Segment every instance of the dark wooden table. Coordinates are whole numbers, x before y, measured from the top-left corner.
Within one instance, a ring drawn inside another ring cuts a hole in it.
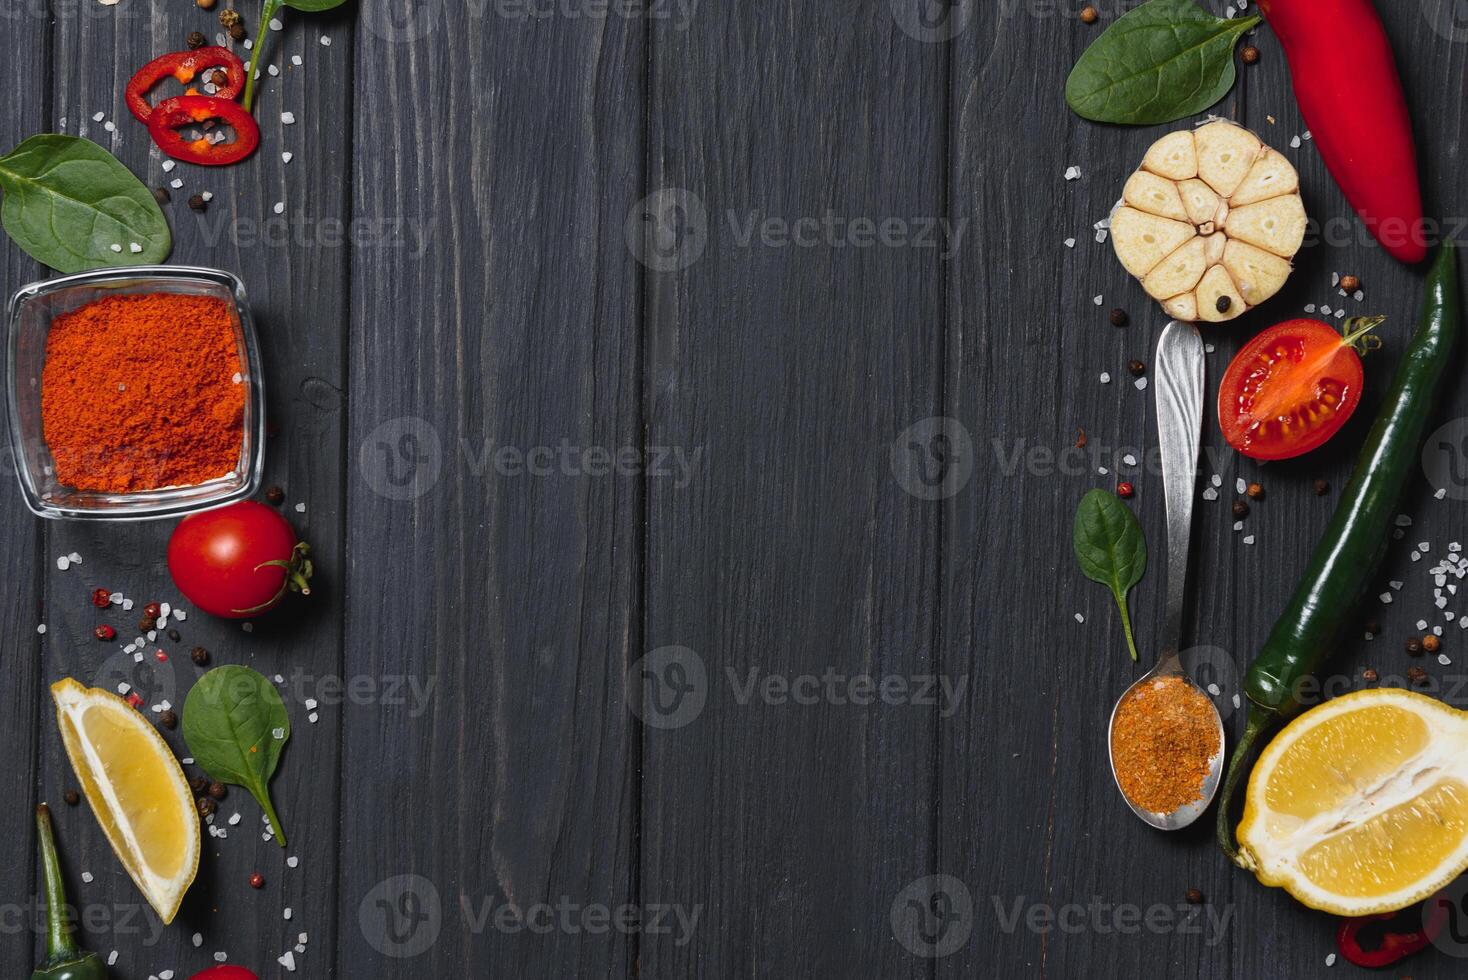
[[[1152,393],[1132,386],[1125,362],[1149,357],[1164,319],[1093,235],[1156,130],[1096,127],[1071,116],[1060,97],[1065,73],[1092,36],[1069,4],[746,1],[599,7],[427,1],[285,17],[260,100],[264,149],[242,167],[168,174],[119,96],[136,67],[216,20],[185,2],[34,0],[4,10],[2,144],[51,130],[97,138],[154,187],[173,178],[174,261],[234,269],[246,280],[263,333],[272,421],[267,482],[286,488],[285,511],[316,549],[318,593],[245,631],[195,613],[180,643],[281,677],[296,731],[274,785],[291,848],[260,840],[257,806],[237,790],[222,808],[244,818],[228,840],[208,839],[198,882],[171,928],[147,913],[85,808],[58,808],[65,863],[91,948],[118,952],[114,977],[189,976],[221,952],[269,977],[305,931],[295,973],[305,977],[1324,976],[1335,923],[1226,864],[1202,827],[1164,837],[1129,816],[1110,781],[1103,731],[1112,701],[1134,677],[1108,595],[1076,573],[1068,540],[1076,500],[1126,472],[1155,556],[1164,550]],[[1224,708],[1334,506],[1311,481],[1340,486],[1419,307],[1420,273],[1395,265],[1360,229],[1303,133],[1279,45],[1261,30],[1262,58],[1216,111],[1254,127],[1299,165],[1308,209],[1334,241],[1307,246],[1284,294],[1228,328],[1207,330],[1213,383],[1242,339],[1313,302],[1392,315],[1368,367],[1368,402],[1338,441],[1299,462],[1261,468],[1223,449],[1210,411],[1203,473],[1223,478],[1222,500],[1198,505],[1192,640],[1209,645]],[[92,681],[133,665],[91,638],[93,587],[177,601],[162,558],[169,525],[51,523],[32,518],[12,489],[0,528],[11,570],[0,613],[8,660],[0,726],[15,796],[0,812],[8,875],[0,974],[25,976],[35,952],[32,805],[73,787],[45,688],[62,675]],[[1414,108],[1432,212],[1462,215],[1468,18],[1455,0],[1382,3]],[[1415,521],[1381,575],[1406,582],[1369,644],[1352,628],[1337,668],[1348,687],[1368,665],[1401,678],[1403,639],[1436,610],[1412,545],[1468,538],[1461,483],[1441,502],[1420,479],[1406,508]],[[1163,584],[1159,559],[1133,598],[1141,646],[1155,650]],[[133,679],[179,704],[198,672],[178,655]],[[1236,478],[1263,481],[1268,493],[1236,534],[1229,505]],[[6,242],[5,293],[46,272]],[[1415,978],[1459,976],[1461,961],[1434,951],[1406,965]],[[1333,272],[1360,275],[1365,302],[1337,297]],[[1468,389],[1454,385],[1442,419],[1468,416]],[[1444,646],[1457,662],[1468,644],[1453,627]],[[215,198],[203,215],[183,203],[204,189]],[[1125,330],[1106,323],[1113,305],[1133,313]]]

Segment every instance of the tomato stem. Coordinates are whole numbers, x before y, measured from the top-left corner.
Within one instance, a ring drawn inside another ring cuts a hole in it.
[[[1363,355],[1382,346],[1380,337],[1370,332],[1387,320],[1387,316],[1373,316],[1371,317],[1353,317],[1345,320],[1342,343],[1354,349],[1358,355]]]

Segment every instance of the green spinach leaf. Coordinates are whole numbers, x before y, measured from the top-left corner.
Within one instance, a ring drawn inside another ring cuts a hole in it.
[[[1073,532],[1073,547],[1081,568],[1086,577],[1110,588],[1118,606],[1131,657],[1135,662],[1138,658],[1127,602],[1127,593],[1142,577],[1147,561],[1147,550],[1142,528],[1130,509],[1113,494],[1102,489],[1092,489],[1083,498],[1076,514]]]
[[[1235,82],[1234,48],[1240,36],[1262,20],[1258,15],[1235,19],[1218,19],[1191,0],[1150,0],[1117,20],[1085,51],[1066,82],[1066,100],[1074,111],[1085,118],[1100,122],[1135,124],[1166,123],[1204,111],[1222,99]]]
[[[333,9],[344,4],[348,0],[283,0],[286,7],[305,12],[318,12]]]
[[[290,723],[279,692],[264,676],[246,667],[233,665],[215,668],[199,679],[185,701],[182,725],[184,739],[196,763],[214,779],[243,787],[255,797],[267,816],[279,846],[284,847],[287,842],[269,795],[268,786],[290,732]]]
[[[155,264],[166,258],[172,247],[167,221],[150,191],[110,153],[89,140],[58,134],[44,134],[31,137],[0,159],[0,188],[5,194],[0,219],[12,239],[34,259],[60,272],[71,273],[113,265]]]

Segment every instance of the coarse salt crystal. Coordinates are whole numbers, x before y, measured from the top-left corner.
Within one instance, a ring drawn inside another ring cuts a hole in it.
[[[1147,389],[1148,383],[1148,378],[1144,376],[1135,379],[1134,386],[1139,391]]]
[[[36,626],[36,631],[38,635],[45,635],[47,631],[47,625],[43,623]]]
[[[105,112],[99,111],[92,116],[93,121],[100,122],[105,118]]]
[[[1080,624],[1083,624],[1085,621],[1085,616],[1081,613],[1078,612],[1074,614],[1075,621]]]
[[[278,31],[282,30],[284,25],[280,19],[276,18],[272,18],[268,23],[269,28],[273,31]]]
[[[293,153],[289,151],[284,151],[281,155],[283,163],[288,164],[293,160]]]
[[[303,64],[302,57],[298,54],[292,56],[291,61],[292,65],[299,67]]]
[[[1108,384],[1111,380],[1111,375],[1107,372],[1102,372],[1099,376],[1099,380],[1101,384]]]
[[[286,862],[288,867],[293,869],[297,867],[299,863],[298,857],[294,856],[289,856]]]
[[[323,35],[320,39],[320,45],[327,47],[331,46],[332,41],[330,37]]]
[[[1066,248],[1071,248],[1073,249],[1076,243],[1076,239],[1074,237],[1065,239],[1064,244]]]
[[[64,571],[68,569],[71,563],[68,556],[61,556],[56,559],[56,564],[58,569]]]
[[[294,508],[296,512],[304,514],[308,508],[304,502],[301,502],[296,504]]]
[[[280,70],[277,65],[272,64],[267,67],[267,72],[271,77],[275,77],[280,74]]]
[[[115,244],[109,245],[110,249],[114,252],[120,253],[122,250],[121,244],[113,243]]]
[[[295,123],[295,115],[291,112],[287,111],[281,113],[280,118],[281,122],[286,125],[290,125]]]
[[[170,172],[174,170],[176,166],[176,162],[171,159],[163,160],[162,166],[163,172]]]
[[[1218,499],[1219,495],[1217,490],[1212,487],[1205,487],[1201,496],[1206,501],[1214,501]]]
[[[94,877],[90,871],[85,871],[81,873],[81,878],[84,883],[93,883]]]
[[[1064,179],[1067,181],[1074,181],[1080,179],[1081,175],[1081,169],[1077,166],[1069,166],[1064,174]]]
[[[1243,537],[1243,543],[1246,545],[1253,545],[1255,542],[1255,535],[1251,534]]]
[[[129,243],[129,251],[134,254],[140,253],[143,251],[143,247],[140,243],[134,242]]]
[[[176,178],[170,182],[170,186],[175,189],[179,189],[183,187],[183,182],[180,178]]]
[[[285,210],[285,202],[277,202],[273,207],[274,214],[282,214]]]
[[[311,724],[315,724],[318,722],[319,716],[316,712],[311,712],[308,716],[308,720]]]

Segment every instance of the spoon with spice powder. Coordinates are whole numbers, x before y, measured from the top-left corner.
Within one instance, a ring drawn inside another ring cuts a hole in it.
[[[1180,829],[1196,820],[1207,808],[1217,790],[1223,762],[1223,728],[1216,706],[1186,675],[1179,656],[1187,586],[1188,558],[1204,396],[1204,347],[1196,326],[1171,322],[1160,337],[1155,359],[1157,415],[1166,507],[1168,548],[1166,612],[1162,655],[1156,667],[1125,691],[1113,709],[1109,729],[1109,750],[1114,779],[1133,812],[1151,826],[1166,830]]]

